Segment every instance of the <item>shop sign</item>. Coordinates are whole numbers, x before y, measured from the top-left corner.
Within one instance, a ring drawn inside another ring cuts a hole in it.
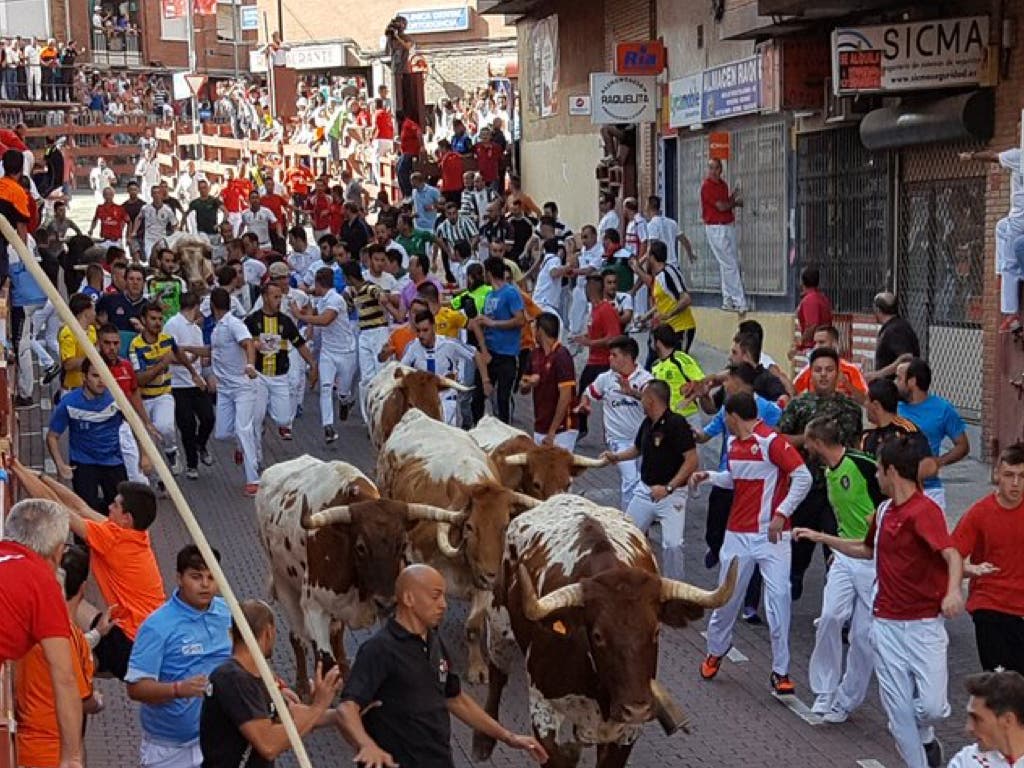
[[[670,81],[668,85],[669,117],[669,128],[675,128],[687,127],[701,122],[702,73],[697,73]]]
[[[701,122],[708,122],[760,111],[762,107],[762,69],[760,57],[755,56],[710,69],[704,70],[701,106]]]
[[[656,78],[652,76],[625,76],[608,73],[592,73],[590,77],[590,93],[592,104],[592,124],[631,124],[657,122],[657,89]]]
[[[187,9],[187,0],[162,0],[163,19],[173,19],[182,18],[186,15]]]
[[[587,116],[591,114],[591,97],[588,95],[574,95],[569,97],[569,114],[575,116]]]
[[[449,7],[418,10],[401,10],[399,14],[407,19],[406,34],[427,34],[468,30],[470,26],[470,12],[468,6],[463,5],[458,7]]]
[[[837,95],[871,92],[877,93],[971,86],[984,82],[988,64],[989,18],[979,17],[944,19],[910,23],[835,29],[832,35],[832,68],[834,87]]]
[[[292,47],[288,52],[287,63],[291,69],[306,70],[338,68],[344,66],[345,61],[344,52],[344,46],[340,44],[321,44]]]
[[[618,43],[616,47],[615,73],[622,75],[658,75],[666,68],[666,50],[664,44],[659,40],[650,41]]]
[[[240,31],[253,31],[259,29],[260,16],[259,7],[256,5],[239,6],[240,20]]]
[[[713,132],[709,134],[709,158],[727,162],[730,158],[730,134],[727,132]]]

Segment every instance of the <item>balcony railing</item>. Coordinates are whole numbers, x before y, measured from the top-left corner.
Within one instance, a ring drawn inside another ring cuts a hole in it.
[[[140,49],[140,40],[138,35],[130,35],[119,32],[113,34],[109,34],[101,30],[94,30],[92,36],[91,61],[96,65],[114,67],[138,67],[142,65],[142,55]]]

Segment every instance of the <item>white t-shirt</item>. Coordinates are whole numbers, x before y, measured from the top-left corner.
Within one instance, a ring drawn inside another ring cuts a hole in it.
[[[322,314],[329,310],[335,310],[336,316],[332,322],[324,326],[319,326],[322,351],[332,355],[350,353],[356,351],[356,336],[351,325],[348,320],[348,308],[343,297],[332,287],[327,293],[315,300],[317,314]]]
[[[998,157],[1001,166],[1011,171],[1011,206],[1009,214],[1010,218],[1024,218],[1024,176],[1021,165],[1021,149],[1013,148],[1000,153]]]
[[[314,245],[308,245],[304,251],[292,251],[287,258],[287,262],[292,271],[300,277],[304,276],[312,265],[322,260],[321,252],[318,246]]]
[[[672,219],[662,215],[657,215],[647,222],[646,228],[648,240],[659,240],[667,246],[668,263],[678,266],[678,255],[677,251],[679,231],[679,225]]]
[[[91,187],[98,196],[107,186],[112,187],[116,181],[116,177],[112,170],[108,167],[100,168],[98,166],[91,169],[89,177]]]
[[[393,239],[384,245],[386,250],[398,250],[402,255],[402,262],[401,260],[402,269],[407,270],[409,265],[409,256],[407,251],[403,245]],[[353,256],[357,256],[355,253]]]
[[[393,275],[387,272],[383,272],[379,277],[375,276],[368,270],[363,270],[363,277],[366,281],[376,285],[382,290],[388,293],[393,293],[397,292],[397,280]]]
[[[29,44],[24,47],[23,50],[26,64],[30,66],[37,66],[41,65],[41,47]]]
[[[1006,756],[997,751],[981,751],[976,743],[965,747],[958,752],[948,764],[948,768],[1024,768],[1024,756],[1018,757],[1012,765]]]
[[[771,356],[764,352],[762,352],[759,359],[759,364],[767,370],[773,366],[777,365],[776,361]]]
[[[578,265],[580,269],[593,268],[600,272],[604,262],[603,247],[599,241],[593,247],[583,249],[579,252],[578,261]],[[587,276],[581,276],[577,278],[577,287],[581,288],[585,288]]]
[[[601,218],[597,227],[598,237],[599,242],[603,237],[604,233],[609,230],[613,230],[618,231],[620,227],[620,219],[618,213],[613,209],[604,214]]]
[[[626,311],[633,311],[634,307],[633,299],[632,295],[627,292],[617,292],[614,300],[614,304],[617,312],[621,314]]]
[[[173,210],[168,205],[163,205],[158,209],[148,203],[141,210],[142,223],[144,239],[147,243],[154,243],[159,240],[167,237],[169,228],[175,224],[176,218]],[[146,252],[145,257],[149,258],[150,254]]]
[[[623,392],[618,374],[610,370],[601,373],[587,389],[587,394],[591,399],[603,401],[603,417],[606,441],[633,441],[645,417],[641,401]],[[638,366],[628,378],[628,383],[633,389],[641,390],[654,378],[651,373]]]
[[[267,271],[267,267],[263,262],[258,259],[252,258],[244,258],[242,262],[243,272],[243,276],[246,284],[252,286],[260,286],[263,278]]]
[[[424,371],[430,372],[442,377],[458,379],[458,374],[463,363],[472,365],[474,361],[474,350],[466,344],[448,337],[437,336],[435,346],[431,349],[425,348],[418,338],[408,343],[400,363]],[[455,389],[445,389],[440,392],[441,399],[456,399],[458,394]]]
[[[202,330],[199,325],[190,321],[179,312],[167,320],[164,326],[164,332],[172,336],[179,347],[199,347],[204,346],[202,335]],[[183,366],[172,363],[169,368],[171,375],[171,388],[191,388],[195,386],[187,369]],[[194,364],[197,356],[186,352],[185,354]]]
[[[245,374],[247,359],[246,354],[241,342],[253,338],[242,320],[228,312],[215,324],[211,336],[211,345],[212,371],[219,383],[234,386],[242,386],[251,381]]]
[[[536,285],[533,294],[534,301],[543,308],[556,310],[560,304],[561,292],[561,279],[552,276],[551,272],[562,267],[562,263],[558,254],[544,254],[542,263],[537,274]]]
[[[293,312],[292,308],[293,304],[301,308],[305,308],[311,303],[312,299],[307,293],[296,288],[290,287],[286,295],[283,295],[280,307],[280,313],[288,317],[298,326],[300,322]],[[262,294],[256,300],[252,308],[252,314],[263,308]]]
[[[640,245],[648,239],[647,228],[647,223],[641,215],[637,214],[627,225],[625,235],[623,239],[623,247],[633,256],[639,255],[640,250]]]
[[[230,296],[230,304],[229,313],[240,319],[244,319],[247,314],[246,309],[236,294],[232,293]],[[200,313],[205,317],[211,316],[210,296],[206,295],[200,302]]]
[[[242,225],[241,232],[252,232],[256,234],[261,247],[270,247],[270,238],[269,231],[270,225],[277,223],[277,218],[271,210],[265,207],[261,207],[255,213],[250,209],[243,212],[241,217]]]

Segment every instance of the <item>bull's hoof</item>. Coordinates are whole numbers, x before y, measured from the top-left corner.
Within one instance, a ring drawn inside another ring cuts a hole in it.
[[[493,752],[496,745],[496,740],[478,732],[474,732],[472,742],[472,757],[474,761],[481,762],[489,760]]]
[[[486,664],[470,664],[467,671],[466,678],[469,683],[475,685],[486,685],[489,681],[489,673]]]

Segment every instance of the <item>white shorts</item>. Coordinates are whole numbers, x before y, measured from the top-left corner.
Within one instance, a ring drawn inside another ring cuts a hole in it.
[[[185,744],[174,744],[154,739],[144,733],[141,738],[140,751],[140,765],[144,768],[201,768],[203,761],[203,756],[198,738]]]

